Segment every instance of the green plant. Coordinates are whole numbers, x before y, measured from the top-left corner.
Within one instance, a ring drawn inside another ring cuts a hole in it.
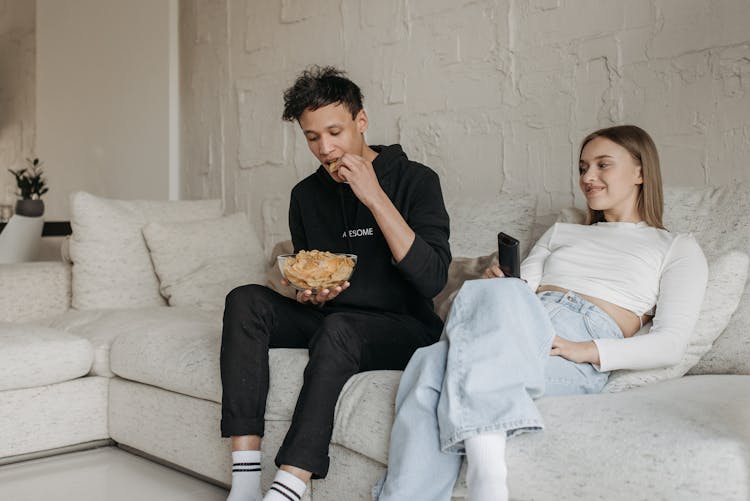
[[[29,165],[25,168],[17,170],[7,169],[15,176],[18,189],[17,194],[23,199],[38,199],[49,190],[46,186],[46,181],[43,177],[42,164],[37,157],[33,159],[26,159]]]

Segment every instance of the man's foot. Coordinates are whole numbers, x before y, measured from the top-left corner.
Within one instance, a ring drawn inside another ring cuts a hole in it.
[[[232,485],[227,501],[262,501],[262,495],[260,482],[261,474],[261,451],[234,451],[232,454]]]
[[[303,495],[306,489],[306,484],[303,480],[288,472],[282,470],[278,470],[273,482],[263,501],[301,501]]]

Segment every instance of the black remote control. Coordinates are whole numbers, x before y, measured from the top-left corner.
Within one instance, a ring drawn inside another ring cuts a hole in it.
[[[498,253],[499,265],[506,277],[513,277],[520,278],[520,253],[518,240],[502,232],[498,233]]]

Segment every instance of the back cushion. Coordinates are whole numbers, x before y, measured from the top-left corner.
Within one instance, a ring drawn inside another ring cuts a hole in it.
[[[448,271],[448,280],[443,290],[434,299],[435,310],[441,318],[445,319],[456,293],[465,280],[478,278],[489,265],[497,261],[497,233],[502,231],[520,241],[520,254],[522,259],[527,255],[531,247],[535,225],[537,200],[535,195],[501,193],[497,199],[483,202],[471,201],[453,207],[449,202],[447,209],[450,217],[450,245],[453,258]]]
[[[750,255],[750,181],[714,188],[669,188],[665,190],[665,226],[671,231],[683,233],[693,233],[703,249],[709,262],[715,261],[719,256],[732,250],[738,250]],[[750,374],[750,291],[746,285],[738,307],[725,330],[715,342],[712,348],[689,373],[694,374],[714,373]]]
[[[450,219],[450,243],[452,255],[456,257],[470,257],[483,256],[497,251],[497,233],[501,231],[519,240],[522,259],[529,252],[536,214],[536,196],[528,194],[515,194],[501,193],[496,199],[487,201],[463,201],[459,204],[446,204]]]
[[[141,230],[148,222],[171,222],[204,220],[222,216],[221,200],[177,201],[130,201],[106,199],[83,192],[76,192],[71,195],[72,227],[73,232],[70,242],[70,257],[73,263],[72,276],[72,306],[77,309],[130,308],[167,305],[159,291],[159,283]]]

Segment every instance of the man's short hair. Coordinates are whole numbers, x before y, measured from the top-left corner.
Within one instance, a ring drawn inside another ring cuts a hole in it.
[[[335,103],[340,103],[350,110],[353,119],[363,107],[362,102],[363,98],[360,88],[345,76],[344,72],[332,66],[322,67],[315,65],[302,72],[293,85],[284,92],[284,109],[282,117],[285,121],[298,121],[305,110],[314,110]]]

